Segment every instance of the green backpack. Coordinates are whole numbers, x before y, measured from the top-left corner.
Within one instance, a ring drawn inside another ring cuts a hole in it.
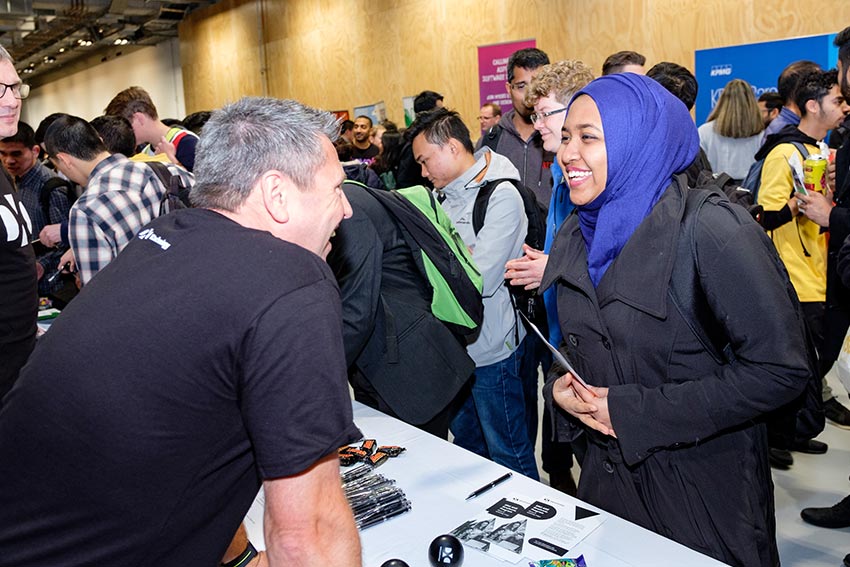
[[[425,279],[429,282],[432,290],[431,310],[434,316],[445,324],[456,334],[462,337],[470,337],[476,334],[483,318],[483,304],[482,299],[483,279],[469,251],[452,223],[429,189],[422,186],[417,186],[390,191],[383,191],[371,188],[357,182],[346,180],[344,184],[350,184],[370,193],[390,214],[395,220],[412,251],[416,263]]]

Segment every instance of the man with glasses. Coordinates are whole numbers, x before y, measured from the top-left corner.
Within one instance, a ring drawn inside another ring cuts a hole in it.
[[[513,108],[502,116],[498,124],[480,139],[476,145],[476,150],[485,145],[495,152],[506,156],[519,171],[521,182],[533,191],[542,210],[547,210],[551,193],[551,176],[549,168],[554,159],[554,155],[544,149],[542,140],[531,121],[532,108],[525,104],[526,89],[539,69],[550,62],[546,53],[536,48],[526,48],[511,54],[507,64],[507,79],[506,88],[511,98]]]
[[[36,261],[31,243],[34,238],[32,222],[16,191],[13,181],[6,171],[0,172],[0,399],[12,387],[35,344],[37,309],[38,303]],[[0,137],[13,136],[17,131],[22,101],[29,93],[29,86],[22,84],[14,66],[14,62],[8,52],[0,45]]]
[[[95,128],[81,118],[65,115],[53,122],[46,132],[45,142],[50,159],[57,169],[72,181],[87,188],[71,209],[69,221],[69,239],[81,282],[83,286],[100,270],[113,260],[142,227],[159,215],[160,205],[167,190],[152,168],[144,163],[131,161],[121,154],[109,154]],[[173,164],[168,164],[170,174],[179,176],[186,187],[193,185],[193,175]]]
[[[551,165],[554,161],[554,153],[544,148],[544,141],[531,119],[534,108],[525,102],[529,86],[539,70],[550,62],[546,53],[536,48],[526,48],[514,52],[508,60],[506,89],[510,95],[513,108],[503,115],[499,123],[478,141],[477,148],[485,146],[509,159],[519,172],[521,182],[533,192],[543,217],[547,215],[552,189]],[[542,365],[544,370],[548,368],[550,357],[545,347],[534,333],[530,333],[525,345],[520,373],[525,384],[538,384],[538,366]],[[537,418],[536,386],[526,396],[526,413]],[[535,425],[529,433],[536,439],[536,418]]]
[[[478,119],[482,133],[487,133],[492,128],[497,125],[502,115],[501,107],[497,104],[493,103],[487,103],[481,107]]]

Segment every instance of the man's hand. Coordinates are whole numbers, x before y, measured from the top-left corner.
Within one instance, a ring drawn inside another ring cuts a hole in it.
[[[800,213],[803,214],[818,225],[825,228],[829,228],[829,217],[833,207],[831,198],[832,192],[830,191],[827,197],[817,191],[810,191],[805,195],[799,194],[795,197],[802,203],[799,206]]]
[[[616,437],[610,418],[607,400],[608,388],[596,387],[584,388],[578,381],[574,380],[572,374],[568,372],[553,383],[553,399],[563,409],[578,419],[589,428],[596,430],[605,435]]]
[[[56,247],[61,241],[61,235],[60,230],[61,224],[50,224],[52,225],[47,225],[39,232],[39,239],[42,244],[47,247]]]
[[[74,255],[72,249],[68,249],[61,257],[59,263],[59,270],[65,273],[71,273],[76,274],[75,278],[76,288],[81,289],[82,285],[80,277],[77,269]]]
[[[73,253],[71,249],[68,249],[61,257],[59,263],[59,269],[66,273],[76,273],[76,266],[75,259]]]
[[[508,261],[506,264],[506,272],[504,277],[509,280],[510,285],[517,286],[524,286],[524,289],[529,290],[538,288],[541,282],[548,260],[548,255],[525,244],[523,244],[524,257]]]
[[[249,539],[243,522],[239,527],[231,542],[221,560],[222,564],[230,563],[238,559],[247,548]],[[256,557],[242,567],[268,567],[267,559],[264,551],[260,551]]]

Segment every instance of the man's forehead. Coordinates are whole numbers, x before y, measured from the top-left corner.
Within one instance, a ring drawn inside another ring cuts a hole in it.
[[[439,148],[439,146],[431,143],[425,138],[424,134],[419,134],[412,140],[412,148],[414,151],[414,157],[418,160],[424,155],[430,153]]]
[[[0,82],[8,84],[15,84],[21,81],[19,76],[13,65],[7,60],[0,60]]]

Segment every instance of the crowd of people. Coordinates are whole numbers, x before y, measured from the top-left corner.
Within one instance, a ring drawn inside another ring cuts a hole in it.
[[[850,430],[850,414],[823,380],[838,357],[850,320],[850,141],[844,139],[850,99],[850,31],[849,27],[837,35],[838,69],[826,70],[805,59],[786,66],[774,92],[756,98],[745,80],[730,80],[705,123],[697,127],[690,115],[699,88],[692,72],[674,61],[646,67],[646,57],[628,50],[608,56],[598,77],[582,60],[553,61],[537,47],[515,51],[505,66],[510,108],[483,104],[474,134],[438,91],[424,90],[414,99],[415,120],[406,129],[362,115],[346,121],[293,101],[251,97],[177,121],[162,118],[144,88],[122,89],[94,121],[61,113],[49,116],[35,129],[18,119],[29,91],[0,47],[0,218],[0,525],[0,556],[14,564],[208,564],[241,565],[360,564],[357,531],[339,485],[337,449],[361,436],[352,420],[348,385],[358,400],[536,480],[539,376],[545,376],[541,466],[554,487],[733,566],[778,566],[771,469],[793,467],[793,452],[824,453],[818,417]],[[433,290],[410,235],[372,192],[423,185],[480,274],[483,317],[473,336],[459,334],[432,313]],[[242,519],[261,485],[266,491],[266,553],[257,553],[245,535]],[[539,330],[572,362],[572,372],[554,362],[541,337],[517,313],[528,296],[543,303]],[[834,506],[802,510],[803,520],[827,528],[850,527],[850,496]],[[756,220],[711,183],[725,172],[764,212]],[[39,295],[64,309],[49,331],[35,343]],[[802,187],[797,176],[812,155],[828,163],[821,186]],[[573,461],[582,469],[576,486]]]

